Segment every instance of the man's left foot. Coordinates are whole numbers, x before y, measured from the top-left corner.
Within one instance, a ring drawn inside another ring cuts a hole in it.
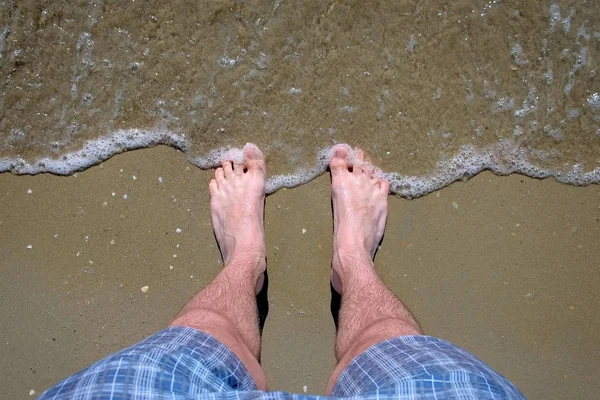
[[[214,232],[220,248],[225,266],[233,265],[254,268],[261,278],[266,266],[265,260],[266,254],[264,235],[264,214],[266,167],[264,158],[259,148],[251,144],[247,144],[243,149],[244,160],[242,164],[236,164],[229,161],[223,162],[221,167],[215,169],[215,177],[209,184],[211,203],[211,215]],[[262,279],[258,278],[257,289],[262,285]]]

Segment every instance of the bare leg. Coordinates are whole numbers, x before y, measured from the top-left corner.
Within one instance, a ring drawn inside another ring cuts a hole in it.
[[[334,222],[334,249],[332,265],[332,283],[337,291],[341,293],[341,303],[335,351],[338,364],[328,384],[328,393],[331,393],[340,374],[355,357],[372,345],[388,339],[400,336],[422,334],[419,326],[408,310],[402,303],[385,285],[374,270],[373,258],[378,245],[383,236],[387,215],[387,201],[389,190],[389,184],[374,175],[372,167],[363,163],[365,153],[360,150],[355,150],[356,162],[351,165],[347,148],[343,146],[336,146],[330,166],[332,177],[332,195]]]
[[[247,145],[244,149],[245,162],[243,166],[226,162],[215,171],[215,179],[210,181],[211,213],[213,227],[223,258],[225,267],[211,283],[189,301],[170,326],[188,326],[210,334],[231,349],[247,368],[254,379],[259,389],[266,390],[266,379],[259,363],[261,344],[255,295],[262,285],[262,279],[266,266],[263,219],[264,218],[265,184],[266,169],[262,154],[255,146]]]

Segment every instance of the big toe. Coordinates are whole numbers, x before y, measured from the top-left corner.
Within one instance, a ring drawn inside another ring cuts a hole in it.
[[[345,170],[346,170],[350,167],[349,154],[347,146],[343,145],[337,145],[332,148],[333,154],[330,163],[330,170],[335,174],[340,173]]]
[[[244,158],[246,166],[250,170],[257,170],[264,173],[266,169],[264,157],[262,152],[255,144],[247,143],[243,149]]]

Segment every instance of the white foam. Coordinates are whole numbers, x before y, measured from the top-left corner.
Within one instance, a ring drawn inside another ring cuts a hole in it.
[[[562,18],[563,31],[566,33],[570,32],[571,26],[571,19],[575,12],[573,8],[571,8],[570,11],[569,15],[563,19]]]
[[[553,81],[554,77],[551,60],[548,59],[547,62],[547,71],[544,75],[547,85],[550,85]]]
[[[588,104],[596,111],[600,111],[600,91],[589,96],[587,99]]]
[[[499,99],[492,109],[492,112],[495,113],[505,111],[509,111],[513,109],[515,105],[515,103],[513,98],[504,97]]]
[[[576,38],[576,43],[579,44],[581,43],[581,39],[584,39],[586,42],[590,40],[591,38],[591,34],[587,33],[587,32],[586,28],[582,25],[578,30]]]
[[[554,33],[556,25],[561,19],[561,16],[560,9],[559,5],[555,3],[552,3],[549,10],[550,15],[549,26],[549,31]]]
[[[491,99],[497,98],[496,97],[496,92],[492,89],[491,85],[488,80],[484,80],[483,83],[483,92],[486,98]]]
[[[410,198],[419,197],[444,187],[458,180],[474,176],[485,170],[489,170],[498,175],[509,175],[515,173],[526,175],[535,178],[546,178],[554,176],[558,181],[569,184],[583,186],[600,183],[600,166],[589,172],[585,172],[580,164],[576,164],[563,171],[555,171],[538,167],[530,163],[528,150],[518,146],[516,142],[509,140],[504,140],[484,149],[479,150],[472,146],[463,146],[455,156],[449,159],[439,161],[435,170],[426,176],[404,176],[393,173],[386,175],[392,191],[404,197]]]
[[[7,25],[0,29],[0,66],[2,65],[3,59],[3,55],[5,44],[5,40],[8,35],[10,31],[10,27]]]
[[[407,45],[406,49],[409,53],[413,53],[416,45],[417,45],[417,43],[416,38],[414,34],[412,34],[409,39],[408,45]]]
[[[424,176],[403,175],[392,172],[384,172],[371,164],[357,160],[353,149],[347,145],[343,145],[348,151],[350,163],[359,163],[365,168],[371,168],[374,174],[388,181],[392,192],[407,198],[419,197],[444,187],[458,180],[477,175],[480,171],[489,170],[498,175],[506,175],[517,173],[536,178],[554,177],[561,182],[574,185],[600,184],[600,165],[591,171],[585,172],[580,164],[576,164],[562,170],[543,169],[529,162],[529,156],[545,156],[540,152],[534,152],[510,140],[501,140],[495,144],[482,149],[469,145],[461,147],[454,157],[441,159],[434,170]],[[81,149],[64,155],[58,159],[42,158],[31,164],[20,158],[8,158],[0,159],[0,172],[11,172],[17,174],[53,173],[59,175],[69,175],[104,161],[116,154],[131,150],[156,146],[160,144],[170,146],[185,152],[190,148],[185,136],[167,131],[131,129],[117,131],[110,135],[85,143]],[[333,146],[318,150],[312,167],[299,168],[289,174],[270,176],[266,183],[266,193],[270,194],[281,188],[291,188],[305,184],[326,171],[333,155]],[[188,157],[188,161],[203,169],[215,168],[227,159],[240,164],[244,163],[244,149],[256,146],[248,142],[243,149],[233,148],[222,148],[213,150],[204,156]],[[592,95],[590,105],[597,99]],[[548,134],[552,135],[557,133],[552,130]]]
[[[77,171],[81,171],[108,159],[115,155],[126,151],[155,146],[159,144],[165,144],[185,151],[188,145],[183,135],[162,131],[132,129],[130,130],[119,130],[107,136],[86,142],[81,149],[64,155],[57,159],[45,157],[30,163],[19,157],[11,157],[0,159],[0,173],[9,171],[16,174],[26,174],[51,173],[59,175],[69,175]]]
[[[538,100],[537,91],[535,87],[530,87],[527,98],[524,99],[522,103],[522,108],[514,111],[514,117],[519,120],[523,118],[528,114],[536,110],[538,105]]]
[[[524,65],[528,63],[528,62],[525,55],[521,45],[517,43],[511,48],[511,53],[513,57],[514,63],[517,65]]]
[[[588,49],[587,47],[581,47],[579,52],[577,55],[576,61],[573,67],[569,73],[569,77],[566,85],[565,86],[564,91],[565,95],[569,95],[574,87],[576,73],[585,65],[587,59]]]

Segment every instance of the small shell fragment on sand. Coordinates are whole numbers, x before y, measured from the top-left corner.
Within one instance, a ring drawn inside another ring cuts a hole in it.
[[[451,203],[454,208],[457,209],[459,208],[459,206],[457,202],[454,201]]]
[[[162,177],[158,177],[158,180],[161,184],[163,182],[163,178]]]
[[[308,389],[306,385],[304,385],[303,388],[303,392],[306,393],[307,393],[307,389]]]
[[[137,178],[134,174],[132,177],[132,180],[137,180]]]
[[[127,200],[128,199],[128,195],[126,194],[124,194],[123,197],[124,200]]]
[[[29,391],[29,396],[34,396],[36,392],[34,391],[36,390],[32,389]]]
[[[32,249],[32,245],[30,244],[29,246],[28,244],[26,248],[28,249]]]
[[[143,286],[141,289],[141,290],[143,293],[147,293],[149,289],[149,287],[147,286]]]
[[[176,228],[175,232],[177,233],[181,233],[183,231],[179,228]]]
[[[28,189],[27,193],[30,194],[32,194],[32,189]]]
[[[307,231],[307,229],[303,228],[302,229],[302,234],[305,234]]]

